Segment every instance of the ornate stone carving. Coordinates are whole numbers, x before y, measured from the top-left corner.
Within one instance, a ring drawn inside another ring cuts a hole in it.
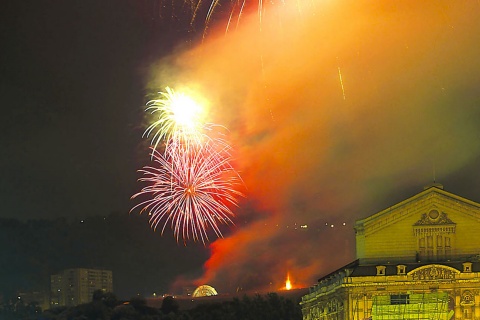
[[[415,226],[437,225],[455,225],[455,224],[452,220],[448,218],[447,214],[443,212],[440,213],[437,209],[432,209],[427,213],[423,213],[421,219],[417,221],[414,225]]]
[[[456,224],[452,220],[448,218],[447,214],[443,212],[440,212],[436,209],[432,209],[427,213],[423,213],[421,217],[413,226],[415,236],[420,237],[427,235],[452,234],[455,234]]]
[[[454,279],[457,272],[448,268],[436,265],[435,265],[424,268],[420,268],[415,270],[410,273],[414,281],[415,280],[433,280],[450,279]]]
[[[469,306],[474,305],[474,296],[471,291],[467,290],[465,290],[462,294],[461,299],[461,303],[459,303],[463,306]]]

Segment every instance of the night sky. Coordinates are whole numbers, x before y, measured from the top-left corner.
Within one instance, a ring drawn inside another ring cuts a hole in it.
[[[225,2],[205,29],[204,12],[199,11],[195,26],[189,26],[190,15],[184,2],[138,1],[5,1],[0,12],[0,95],[1,99],[0,170],[1,218],[33,219],[63,217],[81,219],[87,216],[129,211],[135,203],[129,197],[140,189],[137,170],[148,163],[148,141],[141,136],[148,123],[143,109],[149,96],[167,86],[194,88],[208,100],[211,121],[229,127],[229,138],[235,150],[235,164],[245,182],[247,196],[236,210],[235,226],[227,230],[225,238],[211,243],[211,254],[199,279],[189,279],[180,275],[172,284],[208,283],[221,290],[281,288],[288,271],[295,286],[310,286],[322,275],[354,259],[353,223],[419,192],[434,180],[443,184],[446,190],[480,203],[480,3],[476,1],[348,1],[291,1],[266,5],[261,20],[253,4],[225,30],[229,2]],[[181,254],[176,245],[169,245],[172,254]],[[190,244],[204,251],[203,244]],[[153,232],[146,223],[144,232]]]

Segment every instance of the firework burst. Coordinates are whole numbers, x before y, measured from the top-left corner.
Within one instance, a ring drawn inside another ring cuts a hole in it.
[[[171,149],[172,143],[168,145],[165,152],[161,153],[152,148],[152,157],[156,166],[147,166],[139,171],[144,175],[139,180],[148,184],[138,193],[132,196],[132,199],[146,194],[150,198],[143,201],[131,209],[142,207],[141,212],[148,212],[151,226],[155,230],[160,226],[162,235],[169,225],[178,240],[182,238],[184,242],[190,239],[204,242],[209,241],[208,231],[212,229],[217,237],[222,237],[219,224],[233,224],[231,219],[234,215],[230,207],[238,205],[237,198],[243,194],[235,189],[242,184],[240,177],[230,164],[231,156],[229,147],[225,145],[220,146],[210,140],[205,143],[191,148],[187,151],[178,153],[178,149]]]
[[[166,86],[166,92],[159,92],[161,99],[152,100],[147,103],[146,111],[155,116],[155,120],[146,130],[144,134],[148,139],[152,135],[151,145],[156,149],[161,141],[165,141],[167,145],[172,141],[185,146],[187,149],[192,145],[201,145],[207,137],[205,131],[212,127],[203,123],[204,109],[198,103],[188,96],[183,93],[179,93]]]

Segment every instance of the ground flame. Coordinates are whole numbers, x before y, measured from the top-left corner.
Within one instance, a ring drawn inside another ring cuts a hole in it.
[[[292,289],[292,285],[291,283],[289,274],[287,274],[287,280],[286,278],[285,288],[286,290],[290,290]]]

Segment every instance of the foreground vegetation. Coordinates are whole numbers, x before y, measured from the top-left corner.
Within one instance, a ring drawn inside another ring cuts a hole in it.
[[[253,297],[245,296],[241,299],[237,298],[227,301],[201,304],[190,310],[181,310],[176,300],[171,297],[166,297],[163,301],[161,308],[153,308],[148,306],[144,298],[134,298],[127,302],[118,300],[113,294],[98,291],[94,294],[92,302],[74,307],[60,307],[42,312],[33,309],[25,310],[21,313],[13,311],[0,313],[0,319],[11,320],[21,319],[26,320],[258,320],[301,320],[302,316],[298,302],[281,297],[274,292],[263,296],[257,294]]]

